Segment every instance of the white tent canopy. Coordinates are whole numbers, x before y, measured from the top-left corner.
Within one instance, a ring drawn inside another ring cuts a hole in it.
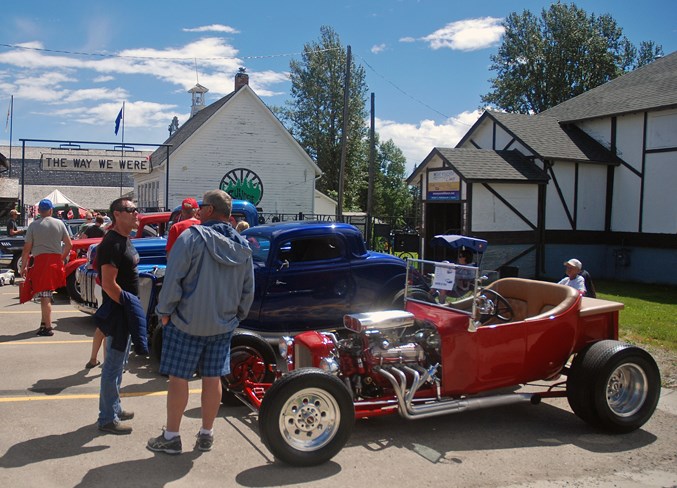
[[[86,208],[79,204],[74,201],[65,195],[64,195],[60,190],[56,189],[44,197],[43,198],[49,199],[55,207],[61,207],[67,204],[71,207],[76,208]],[[39,203],[39,201],[35,203],[36,207]]]

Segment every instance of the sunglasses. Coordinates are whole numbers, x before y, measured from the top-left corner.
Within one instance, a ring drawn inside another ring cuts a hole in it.
[[[136,207],[122,207],[118,209],[118,211],[130,213],[138,212],[138,208]]]
[[[203,204],[199,205],[199,208],[202,209],[205,207],[213,207],[213,205],[211,204]]]

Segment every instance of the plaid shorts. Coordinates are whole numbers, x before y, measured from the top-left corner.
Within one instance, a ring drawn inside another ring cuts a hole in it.
[[[47,290],[49,291],[44,291],[38,292],[33,295],[33,301],[36,303],[40,303],[42,297],[43,298],[50,298],[54,295],[52,290]]]
[[[219,377],[230,373],[230,347],[232,332],[211,336],[194,336],[181,331],[170,321],[163,329],[162,354],[161,358],[160,373],[185,379],[191,379],[198,369],[202,377]]]

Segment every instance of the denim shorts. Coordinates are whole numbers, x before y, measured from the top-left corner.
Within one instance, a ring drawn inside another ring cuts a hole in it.
[[[170,321],[163,329],[162,354],[161,358],[160,373],[185,379],[191,379],[197,370],[202,377],[219,377],[230,373],[230,347],[232,332],[211,336],[196,336],[188,334],[180,330]]]

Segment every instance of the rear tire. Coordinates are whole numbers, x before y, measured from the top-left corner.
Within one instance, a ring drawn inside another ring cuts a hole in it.
[[[567,396],[573,412],[587,423],[613,433],[626,433],[637,429],[647,422],[654,412],[660,396],[660,373],[655,361],[647,352],[638,347],[612,340],[605,340],[593,344],[584,349],[575,356],[570,369],[567,384]]]
[[[243,391],[245,379],[257,383],[272,383],[275,378],[274,370],[277,363],[275,353],[271,346],[260,336],[254,333],[236,330],[232,336],[230,351],[230,374],[222,377],[222,396],[221,400],[224,405],[234,406],[242,404],[235,394]]]
[[[351,435],[355,419],[354,406],[351,396],[344,384],[337,377],[315,368],[303,368],[292,372],[274,383],[264,396],[259,413],[259,430],[262,441],[274,456],[281,461],[294,466],[314,466],[328,461],[342,449]]]

